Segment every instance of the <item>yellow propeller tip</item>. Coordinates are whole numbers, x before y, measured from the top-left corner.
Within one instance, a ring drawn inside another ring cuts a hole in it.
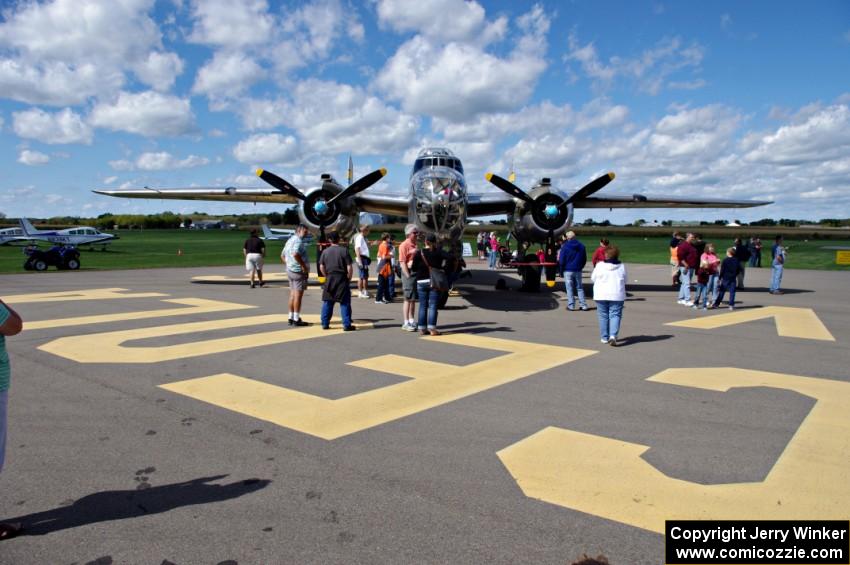
[[[387,174],[387,169],[385,168],[381,168],[380,171],[383,177],[384,176]]]
[[[555,286],[555,281],[550,281],[548,280],[546,281],[547,287],[551,288]]]
[[[614,172],[609,172],[608,175],[611,180],[613,180],[616,176]]]
[[[256,174],[258,177],[261,176],[264,171],[262,168],[258,168],[256,171]]]
[[[485,179],[488,181],[490,181],[493,176],[493,174],[488,172],[488,173],[485,174]]]

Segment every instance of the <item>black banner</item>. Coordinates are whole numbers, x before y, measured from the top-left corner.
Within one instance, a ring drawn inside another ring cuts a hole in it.
[[[700,565],[704,564],[767,565],[795,564],[804,565],[850,565],[850,521],[736,521],[726,520],[721,521],[667,521],[665,531],[665,562],[669,565]]]

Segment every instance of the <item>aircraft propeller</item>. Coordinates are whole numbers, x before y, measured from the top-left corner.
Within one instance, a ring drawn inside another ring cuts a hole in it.
[[[328,201],[328,205],[332,205],[336,201],[352,196],[366,189],[374,184],[387,174],[387,168],[381,168],[370,173],[362,177],[355,181],[338,194]]]
[[[256,174],[263,180],[284,194],[290,195],[300,200],[304,201],[306,197],[299,189],[284,179],[268,171],[261,169],[257,169]]]
[[[604,187],[615,178],[615,173],[610,172],[595,179],[574,193],[564,202],[560,206],[564,207],[571,203],[578,201],[583,200]]]

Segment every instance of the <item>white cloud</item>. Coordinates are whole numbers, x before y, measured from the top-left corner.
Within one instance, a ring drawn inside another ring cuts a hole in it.
[[[670,76],[684,70],[699,72],[701,63],[704,57],[704,48],[695,42],[688,46],[683,45],[681,38],[676,37],[662,39],[652,48],[646,50],[636,57],[611,56],[607,62],[602,61],[593,43],[581,45],[575,32],[571,32],[568,39],[569,51],[564,57],[565,63],[576,62],[588,77],[592,79],[597,86],[607,88],[618,76],[634,79],[639,90],[655,96],[666,86],[681,89],[694,89],[703,87],[705,82],[697,78],[686,81],[680,80],[665,84]]]
[[[804,163],[817,163],[846,156],[850,151],[850,107],[842,104],[820,109],[807,107],[802,109],[795,118],[795,123],[782,126],[772,133],[748,138],[746,142],[752,146],[746,154],[746,159],[750,161],[783,165],[798,165]]]
[[[123,171],[138,170],[154,171],[192,168],[205,165],[211,161],[207,158],[191,155],[183,159],[179,159],[167,152],[144,152],[133,162],[126,160],[109,161],[109,165],[114,169]],[[114,181],[118,177],[109,177]],[[108,183],[111,181],[104,181]]]
[[[70,65],[63,62],[40,62],[29,64],[17,60],[0,58],[0,90],[4,97],[31,104],[44,104],[57,106],[82,104],[90,97],[104,93],[116,91],[124,83],[124,75],[119,70],[101,67],[88,63],[77,65]]]
[[[17,162],[30,166],[35,166],[45,164],[49,162],[51,158],[47,155],[36,151],[25,149],[20,152]]]
[[[103,180],[103,183],[108,185],[113,183],[118,180],[118,176],[109,176]]]
[[[166,53],[153,51],[149,53],[148,57],[134,66],[134,72],[139,79],[145,84],[159,91],[167,91],[174,85],[176,78],[183,72],[184,64],[183,60],[175,53]]]
[[[153,0],[120,0],[108,3],[96,0],[55,0],[47,3],[26,2],[4,12],[5,22],[0,25],[0,48],[5,47],[6,53],[0,60],[0,89],[6,97],[29,103],[59,105],[80,104],[90,97],[114,93],[124,84],[126,68],[143,67],[151,51],[161,48],[161,35],[156,24],[148,15],[153,6]]]
[[[380,0],[377,4],[377,12],[379,23],[382,27],[387,27],[399,32],[413,31],[429,38],[440,41],[464,41],[475,40],[483,34],[494,39],[504,34],[507,22],[505,18],[500,18],[488,26],[485,20],[485,10],[478,2],[459,0],[437,0],[425,2],[417,0]]]
[[[719,105],[711,105],[693,109],[683,109],[675,114],[667,115],[656,124],[655,130],[649,139],[649,146],[654,155],[661,157],[675,157],[688,155],[705,159],[716,155],[729,145],[742,117],[729,108]]]
[[[194,132],[196,128],[194,114],[192,113],[189,100],[150,91],[135,94],[122,92],[113,103],[99,103],[93,109],[90,116],[90,123],[94,126],[113,130],[134,133],[149,137],[164,136],[176,136]]]
[[[412,143],[419,129],[418,119],[389,106],[376,97],[368,95],[364,90],[344,84],[314,80],[308,80],[298,84],[293,92],[294,102],[280,114],[284,123],[295,130],[307,149],[322,153],[349,152],[361,155],[396,151]]]
[[[582,132],[598,128],[609,128],[624,123],[629,113],[628,107],[621,105],[612,105],[608,99],[604,98],[598,98],[589,102],[583,106],[577,117],[576,132]]]
[[[585,147],[578,142],[576,138],[569,136],[546,136],[522,139],[505,152],[505,157],[515,163],[516,168],[525,172],[534,172],[541,174],[561,172],[574,166],[579,162],[585,152]]]
[[[505,135],[534,132],[538,135],[555,132],[563,129],[574,122],[575,114],[570,105],[556,106],[547,100],[537,105],[525,107],[514,113],[496,113],[484,114],[471,121],[461,121],[436,118],[432,120],[432,129],[443,134],[447,143],[481,141],[497,141]]]
[[[278,134],[256,134],[238,143],[233,150],[234,157],[241,162],[255,164],[291,164],[298,160],[299,154],[299,147],[296,139],[292,136],[285,136]]]
[[[268,42],[274,27],[274,20],[268,9],[266,0],[193,0],[191,9],[194,26],[187,40],[191,42],[231,49],[236,49],[247,46],[264,44]]]
[[[199,70],[192,91],[196,94],[203,94],[213,97],[234,97],[239,95],[254,83],[263,78],[264,71],[252,58],[240,53],[217,52],[211,60]]]
[[[380,72],[376,84],[394,100],[399,100],[406,112],[425,114],[449,120],[469,120],[475,115],[512,110],[522,105],[532,93],[538,79],[546,67],[545,57],[546,35],[550,22],[539,6],[535,6],[530,12],[517,20],[523,34],[516,40],[514,49],[505,59],[487,52],[479,45],[469,43],[436,41],[419,34],[401,46]]]
[[[279,98],[274,100],[247,99],[239,100],[234,109],[239,113],[245,128],[251,130],[273,129],[287,123],[287,114],[290,109],[290,104],[285,100]]]
[[[350,5],[344,7],[339,0],[313,0],[282,16],[280,27],[283,40],[275,45],[270,56],[275,69],[275,74],[280,83],[285,83],[291,71],[309,64],[325,60],[331,55],[334,47],[344,32],[350,40],[361,42],[365,36],[365,29],[360,21],[356,10]]]
[[[37,108],[13,113],[13,127],[15,132],[19,137],[36,140],[49,144],[63,144],[76,143],[91,144],[93,137],[93,132],[91,127],[83,121],[82,117],[68,108],[52,114]]]
[[[825,190],[821,185],[814,190],[801,193],[800,197],[804,199],[832,199],[836,197],[841,195],[844,191],[838,191],[840,190],[833,191]]]

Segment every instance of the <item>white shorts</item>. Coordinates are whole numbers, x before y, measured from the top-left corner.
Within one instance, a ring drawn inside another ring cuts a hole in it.
[[[8,389],[4,391],[0,392],[0,470],[2,470],[4,462],[5,454],[7,419]]]
[[[247,253],[245,260],[245,265],[246,271],[250,272],[254,270],[262,270],[264,263],[264,259],[261,253]]]

